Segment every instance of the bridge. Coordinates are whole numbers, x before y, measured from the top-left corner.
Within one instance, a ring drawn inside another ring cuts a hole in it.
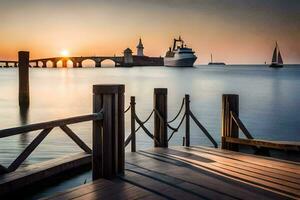
[[[123,56],[102,56],[68,57],[55,57],[36,59],[30,59],[29,63],[30,67],[43,68],[47,68],[47,63],[51,62],[53,68],[57,68],[60,61],[63,68],[68,67],[68,62],[71,61],[74,68],[82,68],[84,60],[90,60],[94,61],[96,67],[101,67],[101,63],[105,60],[110,60],[114,62],[116,67],[121,67],[144,66],[163,66],[164,62],[162,57],[153,57],[145,56],[143,52],[144,47],[141,40],[140,38],[137,48],[138,55],[133,55],[131,48],[126,48],[123,53]],[[17,61],[0,60],[0,67],[18,67],[18,61]]]
[[[0,68],[3,67],[7,68],[10,67],[17,67],[18,63],[18,61],[8,61],[0,60]]]
[[[41,67],[46,68],[49,61],[52,63],[52,67],[55,68],[57,68],[58,62],[62,61],[62,67],[64,68],[68,67],[67,66],[68,61],[71,61],[73,64],[73,68],[79,68],[83,67],[82,63],[86,60],[91,60],[95,62],[95,67],[101,67],[101,63],[105,60],[110,60],[114,62],[115,64],[115,66],[123,66],[124,64],[124,59],[123,55],[122,57],[111,56],[113,57],[107,56],[94,56],[90,57],[56,57],[50,58],[36,59],[30,60],[30,65],[33,67]],[[41,63],[42,65],[39,64]]]
[[[88,57],[56,57],[48,58],[34,59],[30,60],[30,67],[39,68],[39,67],[44,68],[46,68],[48,62],[51,62],[53,68],[57,68],[59,62],[61,61],[62,63],[62,67],[66,69],[69,60],[73,63],[73,68],[79,68],[84,67],[82,63],[86,60],[91,60],[95,62],[95,67],[101,67],[101,63],[106,60],[110,60],[114,62],[116,67],[117,66],[122,66],[126,65],[124,62],[124,57],[118,56],[90,56]],[[17,67],[18,65],[18,61],[6,61],[0,60],[0,67]]]
[[[120,67],[143,66],[162,66],[164,65],[162,57],[137,56],[129,54],[130,55],[118,56],[98,56],[76,57],[54,57],[50,58],[32,59],[29,61],[30,65],[30,67],[37,68],[47,68],[47,64],[50,62],[52,66],[52,68],[56,68],[58,67],[58,63],[61,62],[63,68],[67,68],[68,66],[68,62],[71,61],[73,66],[73,68],[82,68],[83,66],[83,62],[87,60],[89,60],[94,61],[95,65],[93,66],[98,67],[102,67],[101,63],[106,60],[110,60],[114,62],[116,67]],[[18,61],[17,61],[0,60],[0,68],[2,67],[6,68],[13,67],[18,67]]]

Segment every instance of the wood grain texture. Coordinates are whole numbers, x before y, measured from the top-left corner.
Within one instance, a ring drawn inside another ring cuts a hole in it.
[[[84,153],[80,153],[78,154],[74,154],[70,155],[44,162],[36,164],[31,165],[27,167],[21,168],[13,172],[6,174],[0,176],[0,200],[2,195],[12,194],[21,189],[27,186],[33,185],[41,181],[55,176],[62,173],[79,168],[80,167],[91,164],[91,155]]]
[[[191,147],[154,148],[147,150],[126,153],[126,157],[125,174],[112,180],[108,180],[100,179],[94,182],[67,191],[48,198],[49,199],[138,199],[229,199],[264,199],[268,200],[285,199],[300,199],[300,164],[295,162],[288,161],[251,155],[225,150],[203,147]]]

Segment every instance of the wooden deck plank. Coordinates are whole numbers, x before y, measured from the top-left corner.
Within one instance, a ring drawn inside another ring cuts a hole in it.
[[[173,174],[169,175],[165,174],[152,170],[151,171],[143,168],[136,167],[131,170],[131,171],[139,173],[145,174],[145,176],[149,176],[157,180],[164,182],[166,182],[170,184],[175,185],[175,187],[179,188],[184,191],[186,191],[190,193],[198,195],[199,194],[205,194],[205,197],[208,197],[214,199],[221,199],[219,198],[226,199],[235,199],[234,197],[226,196],[226,194],[224,193],[219,193],[200,186],[187,181],[187,180],[176,178]]]
[[[49,198],[44,198],[46,199],[50,199],[61,200],[70,199],[85,195],[90,193],[94,191],[103,189],[106,187],[111,187],[115,184],[113,182],[105,179],[99,179],[101,180],[94,181],[94,182],[79,186],[80,187],[73,188],[63,192],[61,192]]]
[[[250,169],[240,168],[239,165],[234,166],[230,166],[228,165],[215,160],[216,161],[208,164],[204,163],[199,163],[203,166],[213,170],[221,171],[226,172],[230,174],[234,174],[238,173],[239,177],[243,177],[248,176],[252,181],[253,177],[255,179],[260,179],[254,182],[258,182],[263,181],[261,182],[268,181],[269,183],[273,183],[279,185],[278,187],[283,187],[287,186],[287,190],[289,188],[300,189],[300,185],[297,183],[292,182],[283,180],[275,176],[271,177],[266,175],[262,173],[256,173],[251,171]],[[192,153],[184,151],[178,151],[174,152],[178,155],[174,155],[177,157],[179,156],[186,160],[185,156],[186,157],[195,161],[198,161],[197,157],[199,157],[196,153]],[[169,151],[166,153],[162,153],[165,155],[170,155],[174,154]]]
[[[225,199],[229,200],[238,199],[264,199],[268,200],[285,199],[300,199],[300,174],[295,172],[300,172],[300,167],[299,163],[257,156],[211,148],[199,147],[171,147],[169,148],[155,148],[134,153],[130,152],[126,153],[125,174],[120,176],[116,179],[110,180],[101,179],[88,184],[83,185],[52,196],[45,199],[55,200],[76,199],[81,200],[104,199],[151,199]],[[55,161],[41,164],[21,170],[14,175],[7,175],[6,179],[0,179],[0,183],[29,173],[30,169],[34,171],[38,171],[40,167],[45,168],[51,165],[56,165],[63,161]]]
[[[194,148],[205,149],[212,152],[219,153],[224,156],[229,156],[237,160],[241,160],[245,162],[249,162],[255,164],[264,166],[281,170],[285,170],[290,172],[293,173],[300,174],[299,169],[300,163],[291,161],[278,159],[276,158],[266,157],[254,155],[250,155],[245,153],[229,151],[227,150],[217,149],[205,147],[200,146],[202,147],[196,146],[198,147],[192,147]]]
[[[258,173],[264,174],[269,176],[278,178],[284,180],[296,183],[300,180],[300,176],[294,173],[282,171],[283,170],[278,170],[271,168],[263,166],[250,163],[248,163],[225,156],[221,156],[212,152],[205,151],[198,149],[193,148],[195,149],[187,149],[187,151],[191,151],[195,154],[206,158],[216,160],[221,163],[231,166],[249,170]]]
[[[185,180],[185,181],[216,192],[220,193],[225,196],[232,196],[243,199],[243,198],[254,199],[261,198],[261,196],[264,196],[264,199],[278,199],[278,196],[283,197],[279,194],[274,194],[274,192],[266,190],[262,188],[254,187],[250,184],[221,175],[216,174],[208,171],[204,168],[199,168],[199,166],[195,166],[191,165],[187,166],[180,164],[178,166],[171,163],[165,162],[168,160],[160,157],[155,159],[160,159],[162,163],[160,165],[156,164],[151,164],[151,161],[146,163],[144,161],[139,163],[135,162],[140,166],[154,170],[178,178]],[[153,155],[149,157],[156,158]]]
[[[157,149],[155,151],[159,151],[160,155],[166,157],[164,158],[176,159],[192,165],[209,171],[213,173],[231,178],[245,182],[247,182],[256,186],[282,194],[299,196],[299,189],[290,186],[285,184],[285,185],[277,181],[277,184],[274,180],[276,179],[269,180],[266,180],[258,178],[258,176],[250,176],[249,174],[243,173],[240,171],[235,170],[233,171],[225,167],[220,167],[216,166],[215,162],[207,163],[200,160],[195,156],[192,154],[186,152],[175,150],[169,149],[165,150]],[[167,151],[165,152],[160,152],[162,151]]]
[[[178,187],[176,187],[176,184],[167,182],[165,181],[160,181],[152,176],[147,176],[137,173],[135,173],[131,171],[126,171],[126,175],[124,176],[124,180],[129,181],[129,182],[144,188],[144,189],[152,191],[152,192],[168,199],[191,199],[189,200],[198,199],[202,199],[206,198],[203,195],[190,193],[181,189]]]
[[[7,194],[12,193],[26,186],[31,185],[37,182],[64,172],[70,170],[87,165],[91,163],[91,155],[84,153],[80,153],[78,154],[74,154],[60,158],[45,162],[46,163],[30,166],[24,168],[8,174],[0,175],[0,196]]]

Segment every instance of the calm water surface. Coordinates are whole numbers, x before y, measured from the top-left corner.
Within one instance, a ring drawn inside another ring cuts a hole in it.
[[[240,95],[240,117],[254,137],[264,139],[300,141],[300,68],[291,67],[277,70],[261,66],[243,66],[221,67],[197,66],[199,67],[186,69],[157,67],[139,67],[126,69],[120,68],[51,69],[30,69],[31,106],[27,114],[20,112],[18,105],[18,86],[17,69],[0,68],[0,129],[18,126],[22,124],[33,123],[91,113],[92,107],[92,84],[126,84],[126,108],[129,104],[130,96],[136,96],[138,116],[142,119],[146,118],[152,109],[153,89],[157,87],[164,87],[168,88],[169,117],[172,118],[177,112],[185,94],[191,94],[191,107],[194,113],[216,140],[220,143],[221,115],[221,96],[225,93],[235,93]],[[54,129],[26,161],[24,165],[30,164],[72,153],[81,151],[69,138],[58,129]],[[39,132],[34,132],[21,135],[0,139],[0,163],[5,166],[9,165],[34,137]],[[91,122],[69,126],[85,141],[91,145]],[[204,145],[211,146],[210,142],[206,139],[198,128],[193,125],[191,132],[191,144],[196,145]],[[152,147],[153,143],[143,132],[139,131],[137,141],[137,149]],[[184,128],[181,131],[175,135],[171,141],[172,145],[181,145]],[[130,132],[130,123],[128,114],[126,120],[126,133]],[[151,121],[146,125],[151,131],[153,127]],[[173,124],[177,125],[178,121]]]

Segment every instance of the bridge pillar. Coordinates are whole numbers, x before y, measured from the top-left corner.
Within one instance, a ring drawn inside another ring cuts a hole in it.
[[[73,60],[72,59],[73,67],[73,68],[77,68],[77,62]]]
[[[96,63],[95,67],[101,67],[101,61],[95,61]]]
[[[9,63],[7,62],[5,62],[5,66],[8,67],[9,67]]]
[[[80,68],[84,67],[82,65],[82,61],[79,61],[77,64],[78,69],[79,68]]]
[[[14,65],[15,69],[17,66],[17,62],[15,62]]]
[[[64,60],[66,59],[62,60],[62,66],[63,68],[67,68],[67,61],[69,60]]]
[[[52,60],[53,66],[53,68],[57,68],[57,61],[55,59],[53,62]]]
[[[41,67],[46,68],[47,68],[47,61],[41,61],[43,62],[43,66]]]
[[[38,61],[37,60],[36,62],[36,66],[34,66],[38,68],[39,66]]]

